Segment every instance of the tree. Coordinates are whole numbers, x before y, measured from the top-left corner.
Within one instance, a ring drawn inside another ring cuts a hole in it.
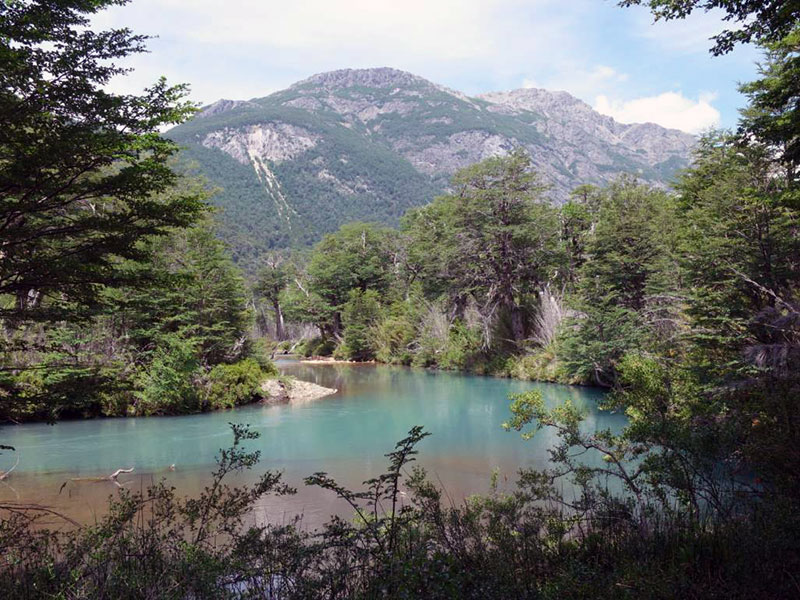
[[[393,230],[373,224],[352,223],[343,226],[335,233],[326,235],[315,247],[308,266],[308,272],[310,283],[308,292],[315,294],[334,309],[332,326],[333,334],[338,335],[341,329],[341,308],[348,300],[351,289],[365,291],[369,289],[384,293],[390,286],[394,270],[393,251],[396,234]]]
[[[188,228],[176,230],[170,236],[151,239],[153,260],[142,278],[158,283],[149,287],[132,287],[107,292],[111,297],[109,304],[109,315],[140,350],[148,352],[158,346],[161,338],[174,334],[192,341],[196,348],[199,362],[205,366],[234,361],[246,353],[247,337],[252,315],[247,309],[247,298],[244,280],[232,261],[223,242],[217,238],[214,223],[208,219]]]
[[[381,316],[381,308],[377,293],[373,290],[362,291],[358,288],[350,291],[348,302],[344,305],[342,314],[343,326],[343,346],[341,350],[349,359],[360,361],[371,360],[375,358],[375,342],[371,339],[375,336],[371,330],[375,325]]]
[[[758,345],[773,336],[765,335],[769,327],[759,316],[771,311],[784,312],[797,302],[797,287],[800,280],[800,238],[797,233],[798,212],[783,201],[787,185],[786,177],[775,171],[771,147],[751,142],[743,146],[737,138],[719,135],[703,138],[696,153],[694,165],[680,180],[681,210],[685,224],[681,237],[683,269],[692,299],[688,311],[693,320],[694,343],[698,350],[696,357],[711,379],[741,377],[744,346]],[[775,335],[781,331],[792,337],[786,321],[772,330]],[[754,327],[754,320],[762,322]]]
[[[112,94],[103,88],[112,78],[127,72],[113,62],[144,51],[145,38],[125,29],[94,32],[88,27],[91,14],[124,0],[61,0],[57,2],[11,0],[0,4],[0,295],[15,299],[0,306],[0,318],[20,320],[76,319],[85,310],[95,307],[102,286],[125,284],[126,271],[118,269],[119,259],[145,260],[148,252],[139,242],[146,236],[156,236],[193,222],[205,206],[197,193],[168,193],[178,178],[168,162],[178,147],[158,134],[159,128],[185,120],[193,109],[185,100],[186,86],[169,87],[163,79],[138,96]]]
[[[576,283],[579,269],[586,259],[586,239],[596,222],[597,214],[602,197],[602,193],[597,187],[590,185],[583,185],[573,190],[570,199],[560,208],[561,226],[561,237],[567,259],[565,280],[571,287]]]
[[[282,341],[286,339],[283,310],[281,304],[281,294],[291,280],[291,268],[283,258],[275,254],[267,255],[265,263],[259,272],[255,291],[270,303],[273,309],[275,322],[275,333],[277,341]]]
[[[609,387],[616,384],[618,365],[626,353],[645,348],[655,349],[662,343],[674,344],[674,332],[680,328],[680,273],[676,257],[677,231],[677,216],[674,200],[665,193],[640,184],[630,178],[622,178],[605,190],[600,201],[595,224],[585,243],[586,258],[578,272],[578,282],[573,305],[582,313],[565,332],[563,348],[565,364],[575,377]]]
[[[765,144],[774,150],[781,168],[785,171],[786,184],[790,189],[796,188],[800,162],[800,93],[800,25],[798,25],[782,39],[766,45],[766,60],[760,67],[761,78],[740,86],[740,90],[748,96],[749,104],[742,112],[740,128],[744,140],[756,140],[758,144]],[[797,203],[798,199],[794,197],[786,200]]]
[[[557,213],[542,197],[544,189],[532,172],[530,159],[522,149],[507,156],[493,158],[459,171],[453,178],[454,194],[435,199],[433,210],[440,210],[448,224],[446,235],[441,241],[445,247],[436,249],[446,275],[464,293],[473,295],[482,301],[485,313],[491,313],[496,308],[507,311],[510,318],[512,341],[518,344],[525,339],[525,322],[523,302],[526,295],[540,291],[557,267],[559,253]]]
[[[657,20],[672,20],[685,18],[698,9],[705,11],[720,10],[724,12],[723,20],[739,24],[738,28],[724,30],[713,38],[715,43],[711,50],[713,54],[720,55],[731,51],[737,43],[755,42],[760,44],[776,42],[790,33],[800,19],[800,2],[796,0],[620,0],[619,5],[625,7],[636,5],[643,5],[649,7]]]

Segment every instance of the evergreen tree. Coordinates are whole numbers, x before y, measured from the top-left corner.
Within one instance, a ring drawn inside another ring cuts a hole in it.
[[[171,227],[190,224],[204,207],[199,196],[191,193],[166,193],[175,184],[177,176],[167,163],[178,147],[158,134],[159,128],[187,119],[192,107],[184,101],[185,86],[168,87],[163,79],[137,96],[112,94],[103,88],[113,77],[126,73],[115,61],[144,51],[145,38],[124,29],[96,32],[87,27],[91,15],[110,5],[123,3],[115,0],[44,2],[14,0],[0,4],[0,245],[0,296],[14,299],[0,304],[0,318],[18,320],[76,318],[82,310],[95,305],[102,286],[122,283],[126,272],[117,270],[118,258],[145,260],[147,254],[138,242],[145,236],[162,235]]]
[[[586,242],[586,259],[579,270],[579,281],[574,302],[581,314],[565,331],[563,350],[565,364],[572,374],[580,379],[608,386],[616,384],[619,363],[626,353],[644,348],[657,349],[660,343],[675,344],[675,332],[680,328],[680,296],[681,276],[676,257],[677,224],[674,200],[665,193],[646,187],[629,178],[622,178],[605,190],[597,212],[596,223]]]

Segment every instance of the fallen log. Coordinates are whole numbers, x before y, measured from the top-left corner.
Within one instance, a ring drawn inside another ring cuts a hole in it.
[[[79,482],[96,482],[111,481],[118,484],[117,479],[118,476],[123,473],[130,473],[134,471],[134,467],[126,469],[124,468],[120,468],[110,475],[98,477],[76,478],[71,478],[70,481]]]

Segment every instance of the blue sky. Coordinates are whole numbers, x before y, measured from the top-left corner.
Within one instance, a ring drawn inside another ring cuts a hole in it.
[[[711,126],[734,127],[744,99],[737,91],[737,83],[754,79],[759,51],[745,46],[722,58],[709,55],[710,37],[724,26],[718,13],[699,13],[684,21],[655,24],[647,9],[620,9],[613,0],[262,0],[133,0],[129,5],[105,11],[96,17],[96,27],[129,27],[136,32],[159,37],[149,42],[150,53],[130,60],[135,73],[112,84],[116,91],[134,92],[164,74],[172,83],[189,82],[194,100],[206,104],[220,98],[245,99],[267,95],[315,73],[341,68],[396,67],[469,94],[529,87],[566,91],[623,122],[650,121],[696,133]]]

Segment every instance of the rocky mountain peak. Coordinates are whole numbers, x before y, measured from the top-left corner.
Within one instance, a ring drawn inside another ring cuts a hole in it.
[[[257,105],[251,102],[247,101],[225,99],[221,99],[203,108],[194,116],[197,118],[205,118],[213,116],[242,107],[256,107]]]
[[[344,69],[320,73],[312,76],[293,85],[290,89],[311,85],[329,89],[355,87],[384,88],[394,88],[421,84],[433,86],[430,82],[420,77],[404,71],[387,67],[359,69]]]
[[[521,88],[516,90],[493,92],[480,95],[477,97],[493,104],[499,104],[513,107],[521,110],[538,111],[554,106],[562,107],[567,105],[592,110],[590,106],[566,92],[562,91],[551,91],[539,88]]]

